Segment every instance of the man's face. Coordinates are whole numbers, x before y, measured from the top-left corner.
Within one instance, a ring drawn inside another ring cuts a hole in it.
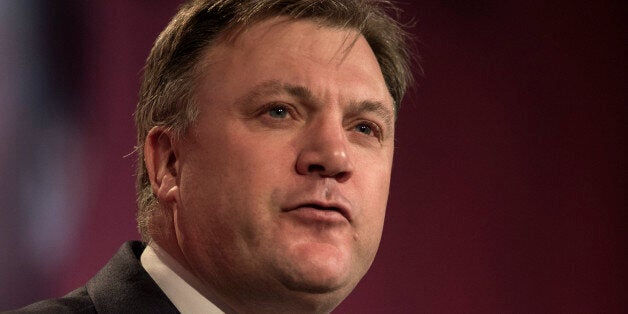
[[[364,38],[352,30],[321,27],[310,21],[273,20],[258,23],[240,34],[234,40],[220,43],[209,50],[201,60],[195,98],[200,111],[197,122],[176,148],[179,190],[174,207],[174,223],[180,248],[190,269],[208,286],[214,287],[219,294],[238,293],[252,299],[266,295],[313,295],[328,298],[337,304],[351,291],[372,263],[380,241],[389,189],[394,143],[394,113],[393,104],[376,58]]]

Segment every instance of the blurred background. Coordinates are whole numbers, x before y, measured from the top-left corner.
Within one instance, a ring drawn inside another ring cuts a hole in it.
[[[567,1],[428,0],[402,3],[406,22],[412,19],[425,73],[403,105],[398,123],[398,136],[391,194],[383,240],[375,264],[353,294],[335,312],[340,313],[627,313],[628,189],[626,56],[627,52],[626,3],[622,1]],[[135,228],[134,155],[135,132],[132,120],[143,63],[154,40],[176,10],[178,3],[164,0],[72,1],[0,0],[0,297],[0,311],[19,307],[43,298],[59,297],[83,284],[103,266],[124,241],[139,238]]]

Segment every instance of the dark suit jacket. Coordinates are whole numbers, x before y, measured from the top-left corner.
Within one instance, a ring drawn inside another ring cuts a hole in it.
[[[12,312],[13,313],[33,312],[38,313],[179,313],[175,307],[148,274],[141,265],[139,259],[145,247],[140,241],[126,242],[107,264],[84,286],[61,298],[41,301]]]

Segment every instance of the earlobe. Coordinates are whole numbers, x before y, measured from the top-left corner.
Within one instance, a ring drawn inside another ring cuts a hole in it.
[[[175,146],[175,142],[172,134],[162,127],[157,126],[152,128],[149,132],[146,138],[144,148],[144,160],[150,180],[153,192],[161,202],[168,203],[175,201],[178,190],[177,178],[178,170],[178,161]]]

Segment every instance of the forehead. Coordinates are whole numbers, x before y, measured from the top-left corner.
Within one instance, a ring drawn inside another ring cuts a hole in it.
[[[285,17],[274,17],[256,23],[249,27],[227,33],[206,50],[196,70],[200,80],[216,74],[231,76],[236,74],[236,70],[245,68],[247,72],[247,80],[258,79],[262,81],[277,79],[271,75],[289,74],[287,76],[304,76],[308,74],[330,75],[329,79],[339,79],[338,75],[352,73],[349,77],[356,83],[369,81],[376,92],[383,92],[383,97],[390,97],[378,62],[366,39],[355,29],[324,26],[321,22],[304,19],[296,20]]]
[[[333,31],[342,34],[342,42],[337,42],[338,48],[343,48],[347,53],[357,39],[361,37],[360,33],[357,29],[350,27],[342,27],[330,24],[320,19],[298,18],[280,15],[263,19],[246,26],[235,27],[228,29],[219,37],[214,46],[219,46],[223,44],[228,47],[246,47],[248,43],[254,42],[256,46],[263,46],[265,42],[289,42],[300,46],[308,41],[319,42],[320,44],[320,39],[316,37],[317,33]],[[325,41],[333,40],[332,38],[326,37]]]

